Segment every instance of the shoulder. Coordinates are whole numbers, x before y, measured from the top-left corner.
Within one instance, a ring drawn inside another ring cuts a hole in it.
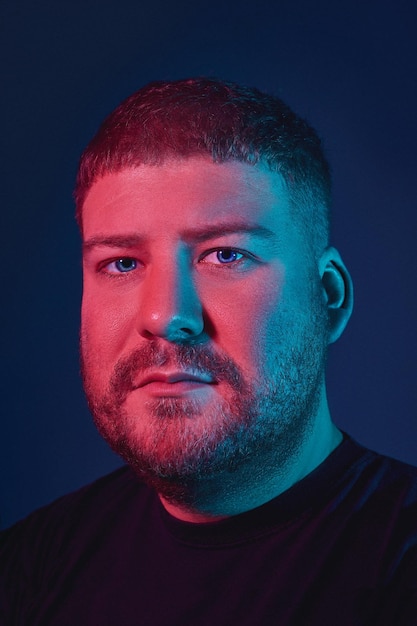
[[[384,556],[385,562],[391,564],[392,571],[396,569],[401,561],[403,565],[407,564],[413,569],[413,578],[417,582],[417,468],[413,466],[363,447],[350,439],[347,444],[357,451],[356,459],[344,474],[338,484],[338,491],[336,501],[336,508],[351,527],[356,535],[363,535],[367,543],[372,546]]]
[[[52,502],[37,509],[22,520],[19,521],[9,528],[0,532],[2,537],[12,534],[21,528],[41,524],[47,520],[55,518],[59,519],[61,522],[68,512],[73,512],[78,509],[82,509],[86,506],[88,502],[114,497],[118,497],[129,488],[137,487],[135,477],[128,467],[124,466],[78,489],[64,495],[58,498]]]
[[[44,597],[53,582],[67,578],[76,571],[80,564],[89,559],[98,546],[109,545],[124,533],[133,511],[136,516],[142,516],[145,511],[152,511],[151,501],[155,502],[155,496],[136,476],[130,468],[123,467],[33,512],[27,517],[0,533],[0,623],[9,623],[11,614],[26,610],[33,598]]]
[[[411,465],[374,451],[365,447],[350,439],[350,445],[358,450],[357,462],[352,466],[351,471],[356,475],[356,479],[369,494],[383,493],[387,499],[390,494],[397,500],[404,500],[404,504],[410,503],[417,499],[417,468]]]
[[[52,553],[58,554],[63,546],[69,546],[81,534],[89,535],[110,516],[128,507],[129,502],[137,502],[147,489],[137,478],[130,468],[122,467],[105,476],[34,511],[28,516],[7,529],[0,532],[0,570],[8,563],[21,560],[25,563],[38,556],[43,560]]]
[[[413,466],[362,446],[345,434],[345,440],[342,445],[345,449],[345,469],[338,475],[337,488],[342,498],[356,502],[355,510],[360,510],[372,506],[389,516],[395,516],[406,511],[415,514],[417,519],[417,468]]]

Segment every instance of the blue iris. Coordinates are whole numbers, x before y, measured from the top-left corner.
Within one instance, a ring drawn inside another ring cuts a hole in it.
[[[223,249],[217,251],[217,258],[220,262],[221,263],[225,264],[233,262],[237,260],[239,255],[240,254],[236,251],[231,249]]]
[[[137,264],[136,260],[128,257],[124,257],[126,258],[122,258],[115,261],[115,267],[116,267],[118,271],[125,273],[133,270],[136,269]]]

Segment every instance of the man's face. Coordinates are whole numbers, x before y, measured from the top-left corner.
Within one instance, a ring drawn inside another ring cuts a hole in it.
[[[156,166],[146,165],[106,175],[94,183],[83,206],[84,278],[81,343],[85,389],[98,429],[116,451],[151,481],[166,477],[171,481],[210,476],[247,464],[250,471],[272,457],[278,466],[295,453],[314,422],[323,383],[323,366],[327,342],[327,316],[318,273],[309,241],[290,209],[288,196],[280,176],[259,165],[253,166],[233,161],[221,164],[197,157]]]

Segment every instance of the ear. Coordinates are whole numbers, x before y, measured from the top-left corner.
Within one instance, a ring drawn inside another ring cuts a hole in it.
[[[347,324],[351,315],[353,307],[353,285],[352,280],[348,271],[344,264],[338,251],[334,247],[329,247],[324,250],[319,263],[320,274],[323,288],[327,304],[330,326],[329,343],[333,343],[339,338]]]

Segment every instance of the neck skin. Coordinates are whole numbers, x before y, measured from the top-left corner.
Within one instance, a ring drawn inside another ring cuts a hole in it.
[[[323,384],[319,408],[313,426],[289,463],[283,469],[267,459],[255,459],[254,467],[244,467],[241,472],[235,472],[231,479],[222,475],[202,485],[195,498],[198,502],[194,508],[178,505],[159,496],[164,507],[172,516],[182,521],[196,523],[214,522],[256,508],[278,496],[308,475],[326,459],[342,441],[343,435],[331,420],[324,386]],[[259,472],[259,465],[268,469]]]

